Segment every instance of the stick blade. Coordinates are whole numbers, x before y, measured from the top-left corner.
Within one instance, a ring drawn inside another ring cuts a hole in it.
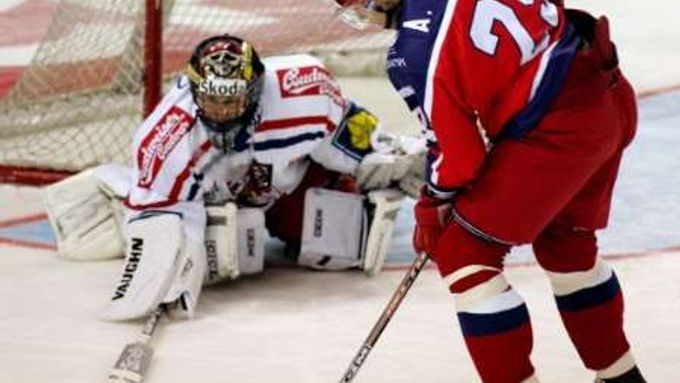
[[[148,344],[141,342],[128,343],[121,353],[108,378],[108,383],[141,383],[149,366],[153,353],[153,349]]]

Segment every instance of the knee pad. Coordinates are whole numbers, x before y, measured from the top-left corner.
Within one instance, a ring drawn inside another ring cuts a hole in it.
[[[441,235],[436,248],[432,256],[437,265],[442,276],[448,275],[458,270],[470,265],[485,265],[500,270],[503,268],[503,258],[509,252],[510,246],[491,242],[483,239],[469,232],[453,220],[445,229]]]
[[[576,228],[566,225],[553,225],[548,227],[541,232],[532,245],[538,263],[546,270],[556,272],[564,272],[581,271],[591,269],[595,263],[597,252],[597,242],[594,230],[589,230]]]
[[[263,272],[264,267],[265,218],[261,208],[238,208],[232,201],[225,204],[206,207],[207,221],[205,235],[205,245],[207,264],[205,279],[206,285],[234,279],[241,275],[256,274]]]
[[[358,194],[342,192],[320,188],[309,188],[305,196],[302,241],[298,264],[307,267],[324,270],[339,270],[359,266],[361,262],[362,247],[366,237],[367,217],[364,207],[365,196]]]
[[[510,286],[502,274],[503,266],[503,259],[509,250],[509,246],[486,241],[467,231],[454,221],[443,232],[433,256],[440,272],[451,292],[457,295],[457,305],[460,310],[502,293]]]

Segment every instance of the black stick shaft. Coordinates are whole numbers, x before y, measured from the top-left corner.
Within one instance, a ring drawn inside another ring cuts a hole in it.
[[[418,255],[399,285],[376,323],[354,358],[340,381],[342,383],[347,383],[352,381],[365,361],[368,355],[377,342],[377,341],[413,284],[420,272],[424,267],[428,259],[428,255],[423,252]]]

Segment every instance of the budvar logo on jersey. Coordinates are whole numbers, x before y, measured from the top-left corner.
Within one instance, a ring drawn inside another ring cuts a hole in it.
[[[296,97],[301,96],[326,94],[332,97],[338,104],[343,105],[344,101],[339,88],[328,71],[317,66],[306,67],[294,68],[276,71],[281,85],[281,91],[282,97]]]
[[[167,156],[182,138],[191,126],[192,120],[191,116],[183,110],[177,107],[173,106],[151,130],[149,134],[145,137],[141,144],[138,156],[139,171],[140,173],[138,184],[141,187],[148,188],[153,182]]]
[[[199,84],[199,93],[206,94],[213,96],[229,97],[238,96],[245,94],[247,86],[246,81],[241,79],[231,79],[219,78],[214,76],[210,76],[205,79],[201,80]]]

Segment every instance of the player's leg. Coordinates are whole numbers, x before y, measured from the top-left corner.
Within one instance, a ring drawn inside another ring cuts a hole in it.
[[[469,351],[484,382],[520,382],[532,376],[533,372],[529,358],[532,342],[532,336],[528,312],[522,298],[510,287],[502,276],[500,266],[507,249],[498,250],[498,246],[531,242],[587,180],[606,156],[609,148],[581,147],[582,141],[577,139],[563,147],[550,139],[570,133],[563,131],[536,133],[531,141],[509,140],[499,144],[490,155],[483,171],[473,185],[459,196],[454,206],[454,217],[457,222],[443,233],[434,255],[440,271],[456,296],[458,316]],[[471,242],[479,245],[472,251],[467,248]],[[458,303],[462,298],[473,303],[462,305]]]
[[[536,237],[588,182],[611,157],[619,154],[622,142],[629,137],[623,126],[608,123],[621,118],[616,99],[606,93],[610,78],[597,77],[575,80],[578,90],[560,95],[550,112],[535,129],[522,139],[507,139],[499,142],[491,152],[477,180],[455,200],[454,216],[460,226],[491,243],[531,243]],[[471,306],[457,308],[467,346],[480,374],[485,382],[518,382],[532,372],[529,356],[532,340],[526,308],[519,295],[512,293],[512,299],[503,299],[503,293],[492,291]],[[462,234],[444,233],[436,251],[436,260],[443,275],[456,275],[462,265],[442,269],[444,258],[455,260],[464,248]],[[454,293],[465,296],[496,276],[488,276],[489,270],[480,268],[477,272],[465,277],[470,281],[465,285],[450,284]],[[513,310],[524,313],[513,320],[506,318]],[[500,322],[514,325],[495,328],[486,324]],[[480,260],[472,264],[487,267],[482,256],[476,255]],[[583,93],[595,98],[583,103]],[[483,328],[488,332],[474,332],[473,328]],[[460,281],[456,276],[452,283]]]
[[[573,112],[566,118],[575,123],[592,121],[611,133],[610,141],[617,143],[614,152],[534,242],[534,251],[538,260],[548,273],[563,322],[584,364],[597,372],[598,379],[608,382],[645,382],[636,367],[623,328],[623,297],[616,275],[609,266],[597,258],[597,247],[595,230],[606,227],[610,208],[612,193],[623,151],[634,136],[637,118],[634,92],[627,80],[617,69],[613,45],[609,40],[606,23],[596,22],[588,16],[580,13],[569,14],[594,28],[592,47],[587,56],[576,61],[572,70],[572,75],[587,79],[593,68],[602,68],[598,76],[589,76],[592,80],[587,84],[573,87],[569,92],[573,97],[570,101],[585,96],[601,100],[594,111],[585,110],[576,112],[578,105],[571,107]],[[593,91],[588,84],[595,83],[603,76],[607,81],[607,89],[601,93]]]
[[[640,379],[625,382],[644,382],[636,367],[623,328],[624,301],[617,277],[609,265],[597,258],[597,246],[595,230],[606,227],[611,201],[611,197],[621,158],[621,152],[609,159],[567,206],[538,237],[533,245],[536,258],[549,276],[563,323],[585,366],[597,372],[598,379],[610,379],[626,374],[635,374]]]
[[[454,221],[444,231],[436,249],[431,255],[455,300],[458,319],[468,350],[483,381],[487,383],[514,383],[535,381],[534,370],[529,358],[532,347],[532,332],[528,309],[522,298],[510,285],[503,274],[503,259],[510,249],[509,245],[491,241],[473,234]]]
[[[550,280],[562,321],[574,345],[586,367],[597,372],[599,378],[612,378],[620,376],[636,367],[623,327],[624,300],[617,277],[612,268],[596,256],[597,252],[595,231],[564,224],[554,224],[545,229],[534,243],[534,251],[539,262],[546,272]],[[644,382],[644,380],[632,380],[629,382]]]
[[[551,283],[559,311],[564,325],[585,366],[595,371],[601,382],[616,382],[639,383],[645,382],[637,368],[624,331],[624,300],[617,276],[609,265],[597,257],[597,243],[595,230],[606,225],[613,186],[621,156],[615,156],[603,167],[555,220],[538,237],[532,246],[537,259],[546,271]]]

